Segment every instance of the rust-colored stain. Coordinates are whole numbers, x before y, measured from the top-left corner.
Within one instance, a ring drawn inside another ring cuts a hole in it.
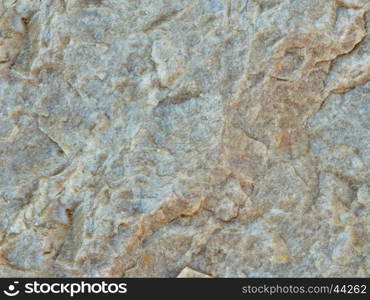
[[[289,137],[284,134],[282,134],[279,139],[279,147],[280,149],[287,148],[291,146],[291,142]]]
[[[151,258],[147,255],[144,255],[141,259],[141,264],[145,265],[150,263],[151,262]]]

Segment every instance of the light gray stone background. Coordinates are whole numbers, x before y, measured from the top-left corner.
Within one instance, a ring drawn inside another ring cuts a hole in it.
[[[0,276],[52,276],[175,277],[179,274],[205,274],[216,277],[253,277],[370,276],[370,0],[1,0],[0,5]]]

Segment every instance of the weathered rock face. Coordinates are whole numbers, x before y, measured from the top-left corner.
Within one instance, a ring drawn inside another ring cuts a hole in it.
[[[0,9],[0,276],[80,276],[175,277],[188,266],[193,273],[219,277],[294,276],[370,276],[370,4],[367,0],[44,0],[3,0]]]

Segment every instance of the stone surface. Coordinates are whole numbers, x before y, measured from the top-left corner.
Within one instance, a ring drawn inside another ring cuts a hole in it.
[[[194,270],[188,267],[186,267],[178,274],[177,278],[211,278],[211,277],[207,275]]]
[[[214,277],[303,277],[307,276],[370,277],[370,4],[368,0],[35,0],[2,0],[0,7],[0,276],[78,276],[175,277],[186,267]]]

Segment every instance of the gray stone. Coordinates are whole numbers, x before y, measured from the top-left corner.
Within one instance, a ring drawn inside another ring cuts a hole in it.
[[[77,0],[3,0],[0,8],[0,277],[70,277],[74,276],[149,277],[203,276],[220,277],[369,277],[370,273],[370,6],[369,0],[160,0],[156,1],[105,0],[99,1]]]

